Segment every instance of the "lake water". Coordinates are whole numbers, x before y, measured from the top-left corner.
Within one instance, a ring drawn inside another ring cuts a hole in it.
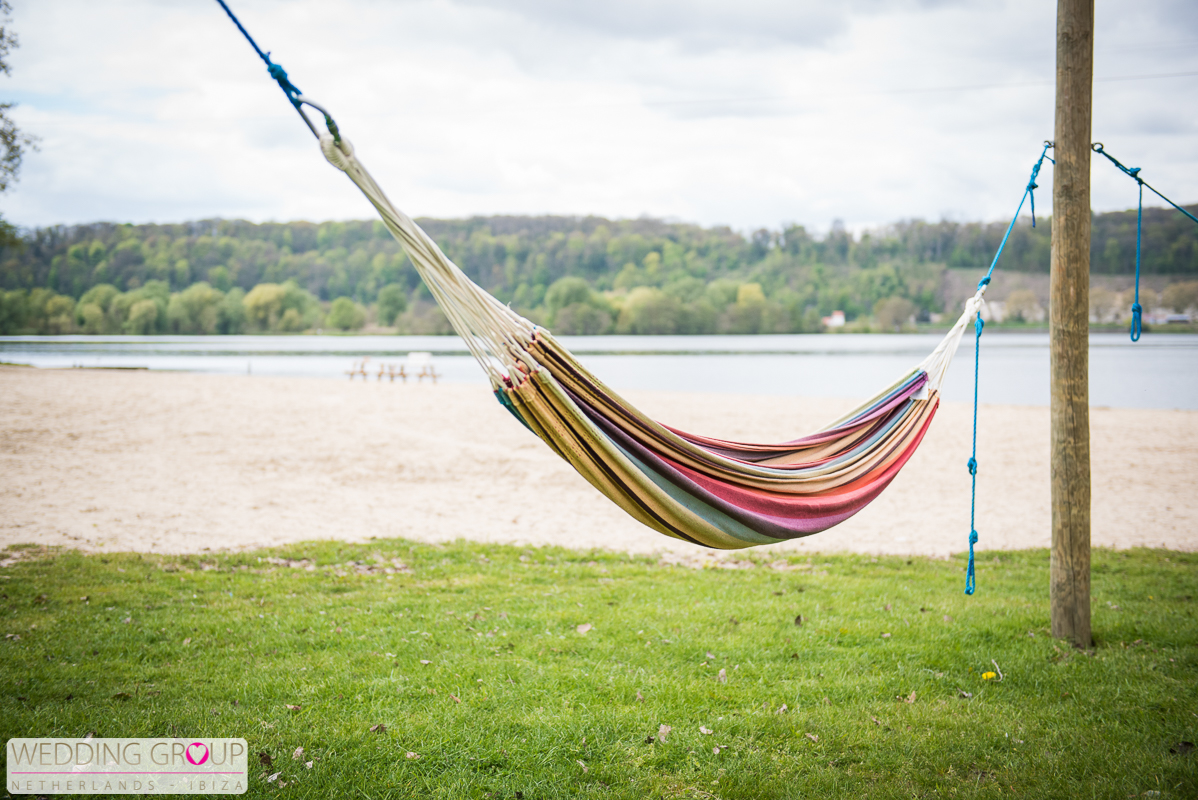
[[[870,396],[923,359],[940,340],[940,335],[845,335],[561,337],[561,341],[604,381],[617,390],[630,389],[858,398]],[[448,382],[485,384],[485,377],[456,336],[302,336],[0,337],[0,360],[42,367],[129,367],[218,374],[288,376],[343,380],[353,362],[367,356],[374,363],[401,363],[411,351],[432,351],[439,374]],[[1090,341],[1091,405],[1138,408],[1198,408],[1198,334],[1146,334],[1135,344],[1124,334],[1092,334]],[[1042,406],[1049,404],[1048,333],[987,333],[982,340],[981,402]],[[972,399],[973,340],[965,337],[942,390],[947,400],[968,402]]]

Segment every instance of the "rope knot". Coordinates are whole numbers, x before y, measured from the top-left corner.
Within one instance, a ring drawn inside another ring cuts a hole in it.
[[[979,539],[978,534],[976,530],[971,530],[969,537],[969,543],[971,546],[976,545]]]
[[[300,104],[298,97],[303,93],[293,84],[289,80],[286,72],[282,66],[269,60],[269,54],[267,54],[268,72],[284,91],[293,104],[298,108]]]
[[[979,311],[975,320],[975,327],[976,335],[980,337],[985,324],[983,320],[980,315],[980,311]]]
[[[1132,304],[1132,318],[1130,332],[1130,337],[1133,342],[1139,341],[1142,331],[1142,305],[1137,302]]]
[[[978,463],[975,457],[971,457],[967,462],[967,466],[968,470],[971,475],[977,475]]]
[[[320,144],[321,150],[327,160],[334,166],[343,171],[349,172],[350,160],[353,156],[353,148],[349,141],[344,138],[338,143],[330,133],[320,133]]]

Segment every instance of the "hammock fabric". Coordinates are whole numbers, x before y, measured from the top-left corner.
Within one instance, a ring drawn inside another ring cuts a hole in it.
[[[967,303],[963,315],[926,360],[861,407],[814,434],[779,444],[745,444],[689,434],[649,419],[590,374],[549,332],[530,323],[473,283],[409,217],[394,207],[355,156],[349,141],[322,133],[320,141],[325,158],[348,175],[371,202],[402,246],[453,326],[488,375],[497,399],[520,421],[577,470],[589,482],[638,521],[666,535],[711,548],[734,549],[798,538],[822,531],[857,513],[885,489],[917,449],[939,405],[939,385],[966,326],[981,306],[985,285]]]

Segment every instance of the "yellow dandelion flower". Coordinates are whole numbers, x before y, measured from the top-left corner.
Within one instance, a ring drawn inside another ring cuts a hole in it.
[[[987,671],[982,674],[982,680],[990,680],[997,677],[996,673],[991,671]]]

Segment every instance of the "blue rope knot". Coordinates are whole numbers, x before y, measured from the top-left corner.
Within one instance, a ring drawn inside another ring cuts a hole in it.
[[[286,72],[281,65],[269,61],[269,53],[267,53],[268,72],[272,78],[276,81],[288,96],[292,103],[298,108],[301,104],[298,98],[302,93],[299,89],[290,82]]]
[[[977,544],[979,536],[976,530],[971,530],[968,541],[971,546]]]
[[[1142,332],[1142,308],[1141,304],[1137,302],[1132,305],[1132,318],[1130,332],[1131,341],[1135,342],[1139,340]]]
[[[980,281],[977,288],[980,289],[988,285],[991,281],[990,276],[986,276]]]
[[[976,458],[972,457],[967,461],[967,466],[969,473],[973,476],[977,474],[978,464]],[[976,532],[972,535],[976,536]]]
[[[984,321],[980,315],[979,311],[975,321],[975,331],[977,336],[980,337],[981,334],[984,327]]]

